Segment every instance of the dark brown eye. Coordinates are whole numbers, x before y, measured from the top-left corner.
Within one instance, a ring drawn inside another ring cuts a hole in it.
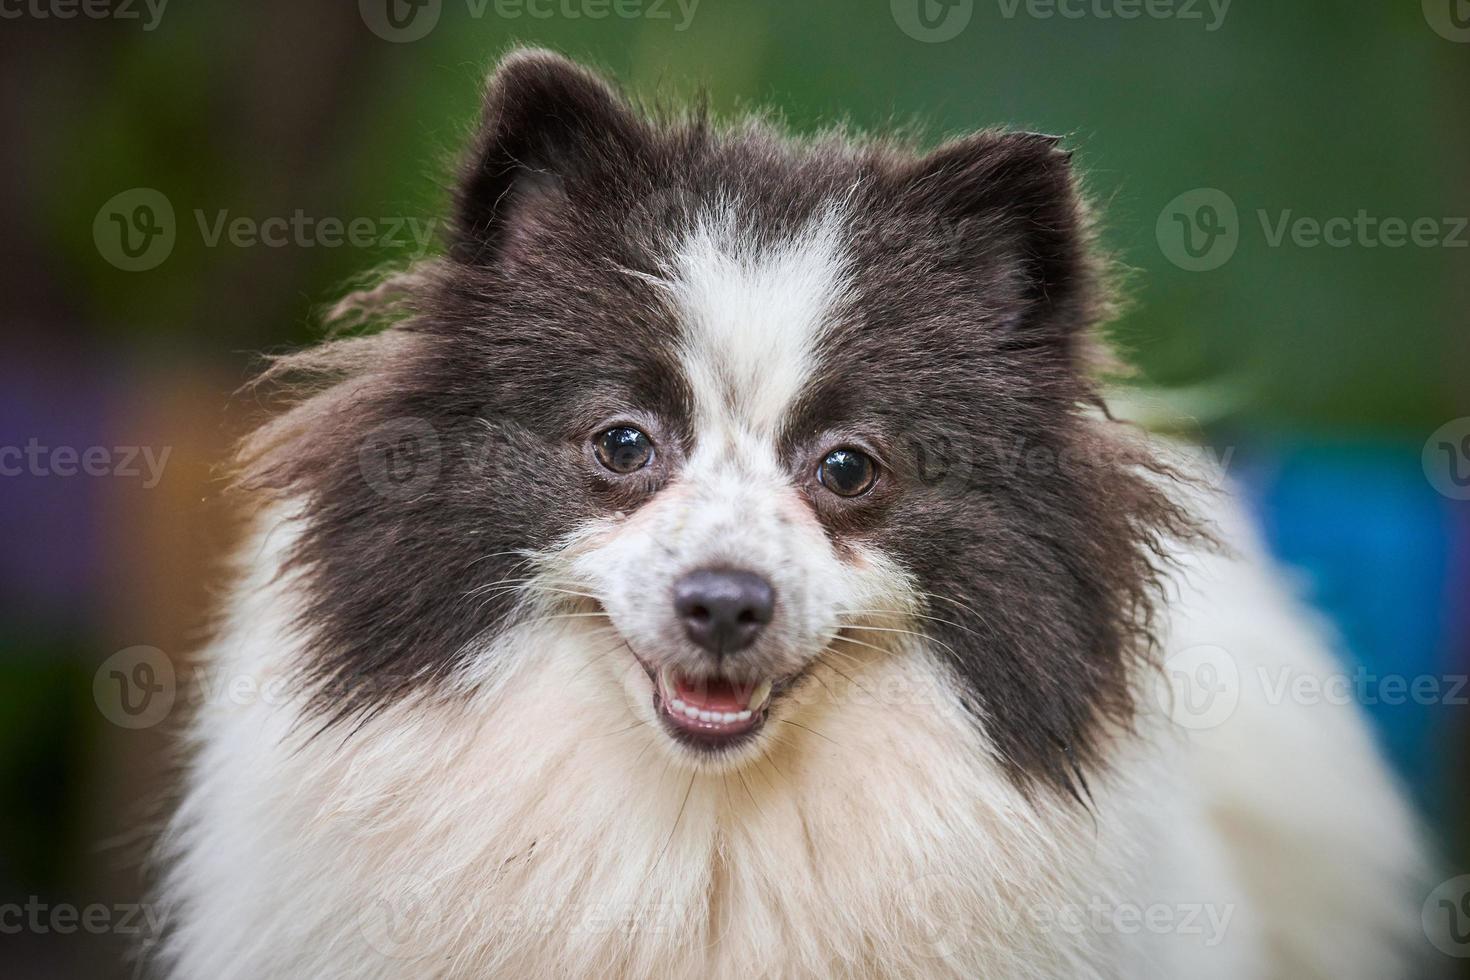
[[[818,479],[827,489],[840,496],[855,497],[867,492],[874,484],[878,471],[877,465],[871,457],[857,449],[841,448],[832,451],[823,459],[818,469]]]
[[[596,455],[603,466],[616,473],[627,474],[645,467],[653,458],[653,444],[647,435],[638,429],[630,427],[614,427],[598,434],[593,441]]]

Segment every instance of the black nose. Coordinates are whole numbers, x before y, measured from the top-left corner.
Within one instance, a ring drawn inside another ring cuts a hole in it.
[[[765,579],[751,572],[728,569],[708,568],[688,572],[675,582],[673,589],[674,606],[688,636],[695,644],[717,655],[732,653],[750,645],[764,626],[771,621],[774,608],[774,592]]]

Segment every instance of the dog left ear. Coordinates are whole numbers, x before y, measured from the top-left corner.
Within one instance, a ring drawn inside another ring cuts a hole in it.
[[[1075,353],[1075,340],[1102,315],[1097,266],[1092,252],[1088,213],[1072,170],[1070,153],[1060,148],[1061,137],[1021,132],[984,131],[945,144],[917,162],[909,178],[908,193],[910,204],[938,221],[968,247],[984,251],[986,259],[1014,264],[1015,270],[1006,274],[1016,285],[1003,326],[1021,346],[1062,346]]]
[[[524,226],[537,220],[536,209],[575,190],[595,198],[609,192],[647,141],[644,126],[619,94],[598,75],[551,51],[521,48],[506,56],[489,78],[478,132],[463,165],[455,196],[456,218],[450,252],[463,262],[493,262],[504,258]]]

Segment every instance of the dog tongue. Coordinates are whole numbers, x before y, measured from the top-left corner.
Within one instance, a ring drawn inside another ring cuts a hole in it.
[[[683,702],[699,709],[709,711],[736,712],[744,710],[748,705],[752,691],[750,687],[739,688],[732,682],[723,678],[687,678],[679,674],[675,676],[676,695]]]

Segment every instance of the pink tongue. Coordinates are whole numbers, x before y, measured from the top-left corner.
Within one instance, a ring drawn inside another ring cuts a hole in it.
[[[687,704],[703,710],[729,712],[737,712],[746,709],[752,691],[748,688],[738,688],[729,680],[718,678],[703,678],[691,679],[677,673],[674,677],[677,697]]]

